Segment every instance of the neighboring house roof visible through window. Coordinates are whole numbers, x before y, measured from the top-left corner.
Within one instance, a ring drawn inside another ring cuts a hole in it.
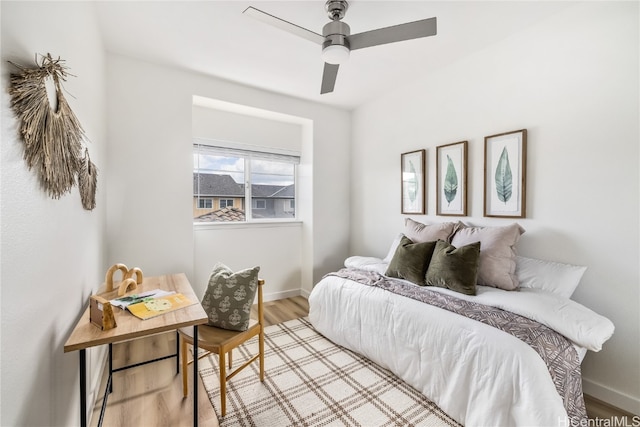
[[[271,197],[288,198],[294,198],[295,196],[295,185],[289,185],[281,187],[279,191],[277,191],[273,193]]]
[[[232,222],[245,221],[245,213],[240,209],[233,207],[229,207],[220,209],[214,211],[194,218],[194,221],[199,222]]]
[[[224,175],[199,173],[194,173],[193,178],[193,189],[194,195],[207,196],[223,196],[244,197],[244,186],[236,183],[230,175]]]
[[[295,194],[295,185],[284,186],[272,185],[252,184],[252,198],[294,198]]]
[[[222,197],[226,196],[233,197],[244,197],[244,185],[236,183],[230,175],[207,174],[201,173],[194,173],[193,178],[193,189],[194,195],[200,195],[200,197]],[[284,186],[274,185],[252,184],[252,198],[295,198],[295,185],[290,185]],[[198,186],[198,179],[199,181],[199,189]]]

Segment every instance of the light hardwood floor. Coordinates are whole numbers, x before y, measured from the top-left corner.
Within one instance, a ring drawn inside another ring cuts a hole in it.
[[[185,399],[182,392],[182,376],[177,374],[175,358],[165,360],[119,372],[113,374],[113,393],[109,395],[107,408],[104,417],[103,425],[111,427],[128,426],[150,427],[171,426],[193,426],[193,401],[191,392]],[[113,366],[116,368],[175,353],[176,347],[176,332],[171,332],[114,345],[113,350]],[[266,326],[309,315],[308,301],[303,297],[299,296],[278,301],[264,302],[264,317]],[[198,397],[199,425],[210,427],[218,427],[218,420],[200,379],[199,380]],[[100,395],[94,408],[90,426],[97,426],[102,403],[106,374],[100,388]],[[188,369],[190,391],[192,386],[192,370]],[[257,318],[254,307],[253,316]]]
[[[113,392],[108,399],[108,405],[102,425],[111,427],[130,426],[150,427],[171,426],[191,426],[193,421],[192,408],[192,394],[183,399],[181,375],[177,374],[175,357],[166,360],[118,372],[113,375]],[[114,345],[114,368],[174,353],[176,348],[176,334],[172,332]],[[266,326],[309,315],[308,301],[303,297],[302,296],[264,303]],[[595,399],[585,396],[588,414],[591,418],[608,419],[627,416],[630,426],[634,416],[621,411]],[[218,427],[217,418],[200,379],[198,379],[199,388],[198,395],[199,424],[203,426]],[[105,381],[103,377],[99,399],[97,400],[90,425],[97,426]],[[189,383],[192,388],[192,370],[189,368]]]

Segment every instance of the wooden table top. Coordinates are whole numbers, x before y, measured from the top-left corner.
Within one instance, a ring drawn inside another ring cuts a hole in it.
[[[138,285],[136,290],[128,293],[140,293],[156,289],[179,292],[195,303],[190,306],[178,309],[147,320],[141,320],[130,313],[117,307],[113,307],[117,327],[104,331],[90,322],[88,305],[64,346],[64,352],[76,351],[90,347],[123,341],[177,329],[183,327],[207,323],[208,318],[185,274],[176,274],[144,278],[143,283]],[[99,295],[109,300],[117,297],[117,289],[112,292]]]

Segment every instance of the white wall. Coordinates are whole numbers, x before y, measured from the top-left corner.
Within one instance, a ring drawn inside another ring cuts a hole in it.
[[[203,295],[213,266],[218,260],[236,271],[257,265],[261,267],[260,276],[266,279],[264,293],[265,301],[300,295],[302,278],[302,224],[298,222],[290,223],[271,223],[249,224],[245,223],[197,224],[194,228],[194,278],[193,285],[198,295]],[[255,147],[278,149],[301,153],[303,140],[303,128],[301,124],[253,116],[249,112],[242,114],[219,109],[193,105],[193,137],[235,142]],[[265,115],[270,112],[257,112]]]
[[[283,223],[281,224],[257,224],[249,226],[237,224],[227,224],[210,228],[195,228],[194,233],[194,280],[192,284],[197,295],[204,295],[214,263],[220,261],[235,271],[260,265],[260,277],[265,279],[264,296],[265,301],[287,298],[301,294],[302,267],[302,226],[298,223]]]
[[[1,223],[1,370],[1,426],[67,426],[79,424],[79,387],[78,352],[63,354],[63,346],[88,300],[103,279],[105,269],[104,254],[104,223],[106,166],[105,91],[105,57],[94,17],[93,5],[85,2],[52,3],[48,2],[13,2],[1,1],[2,52],[1,59],[2,92],[1,111],[2,126],[0,203]],[[40,189],[34,171],[29,171],[22,157],[23,143],[17,136],[18,123],[12,111],[6,89],[9,84],[9,73],[18,71],[6,60],[32,67],[35,54],[49,53],[65,60],[71,74],[64,86],[64,95],[86,132],[91,159],[99,169],[97,199],[97,208],[90,212],[83,209],[77,187],[58,200],[51,199]],[[88,353],[88,365],[95,374],[102,373],[102,351]],[[101,375],[89,375],[90,386],[99,380]]]
[[[427,148],[428,215],[414,217],[421,222],[448,221],[447,217],[436,217],[435,178],[436,146],[469,140],[469,218],[456,218],[477,225],[506,225],[513,220],[483,218],[483,136],[524,128],[528,129],[527,219],[517,220],[527,231],[518,247],[523,255],[589,266],[574,299],[613,320],[617,332],[600,353],[587,355],[583,368],[585,392],[640,414],[640,305],[638,264],[639,256],[639,177],[638,2],[611,3],[595,2],[576,4],[530,28],[360,108],[354,112],[352,162],[352,253],[384,256],[393,237],[402,230],[404,216],[400,215],[399,154],[421,148]]]
[[[194,95],[308,119],[314,124],[302,128],[302,156],[304,160],[300,166],[300,186],[308,189],[307,194],[313,200],[303,200],[300,214],[303,221],[301,250],[303,290],[310,291],[314,279],[340,266],[348,252],[349,198],[348,178],[350,113],[311,103],[230,83],[219,79],[156,65],[116,55],[108,55],[109,180],[108,187],[109,200],[107,211],[109,262],[121,262],[141,267],[147,276],[175,271],[185,271],[198,293],[203,292],[202,278],[194,275],[194,236],[192,222],[192,99]],[[284,271],[288,268],[289,254],[273,241],[269,258],[279,260]],[[234,261],[244,249],[243,241],[235,241],[230,248]],[[268,233],[283,233],[291,231],[281,227]],[[265,273],[264,278],[277,289],[277,285]],[[218,260],[218,254],[213,254],[214,260]]]

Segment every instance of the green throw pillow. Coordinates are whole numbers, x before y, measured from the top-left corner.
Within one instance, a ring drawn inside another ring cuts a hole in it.
[[[434,252],[426,274],[426,286],[433,286],[442,287],[468,295],[476,295],[476,285],[478,273],[480,254],[480,242],[474,243],[458,248],[446,242],[439,240],[436,244]]]
[[[254,300],[258,284],[258,274],[261,267],[256,267],[234,272],[221,263],[217,263],[214,267],[210,276],[209,283],[202,300],[202,305],[208,316],[208,325],[235,331],[244,331],[248,329],[252,304]]]
[[[415,243],[406,236],[402,236],[401,240],[390,262],[385,274],[386,276],[404,279],[416,284],[423,286],[425,285],[425,275],[430,261],[436,245],[435,241],[431,242]]]

